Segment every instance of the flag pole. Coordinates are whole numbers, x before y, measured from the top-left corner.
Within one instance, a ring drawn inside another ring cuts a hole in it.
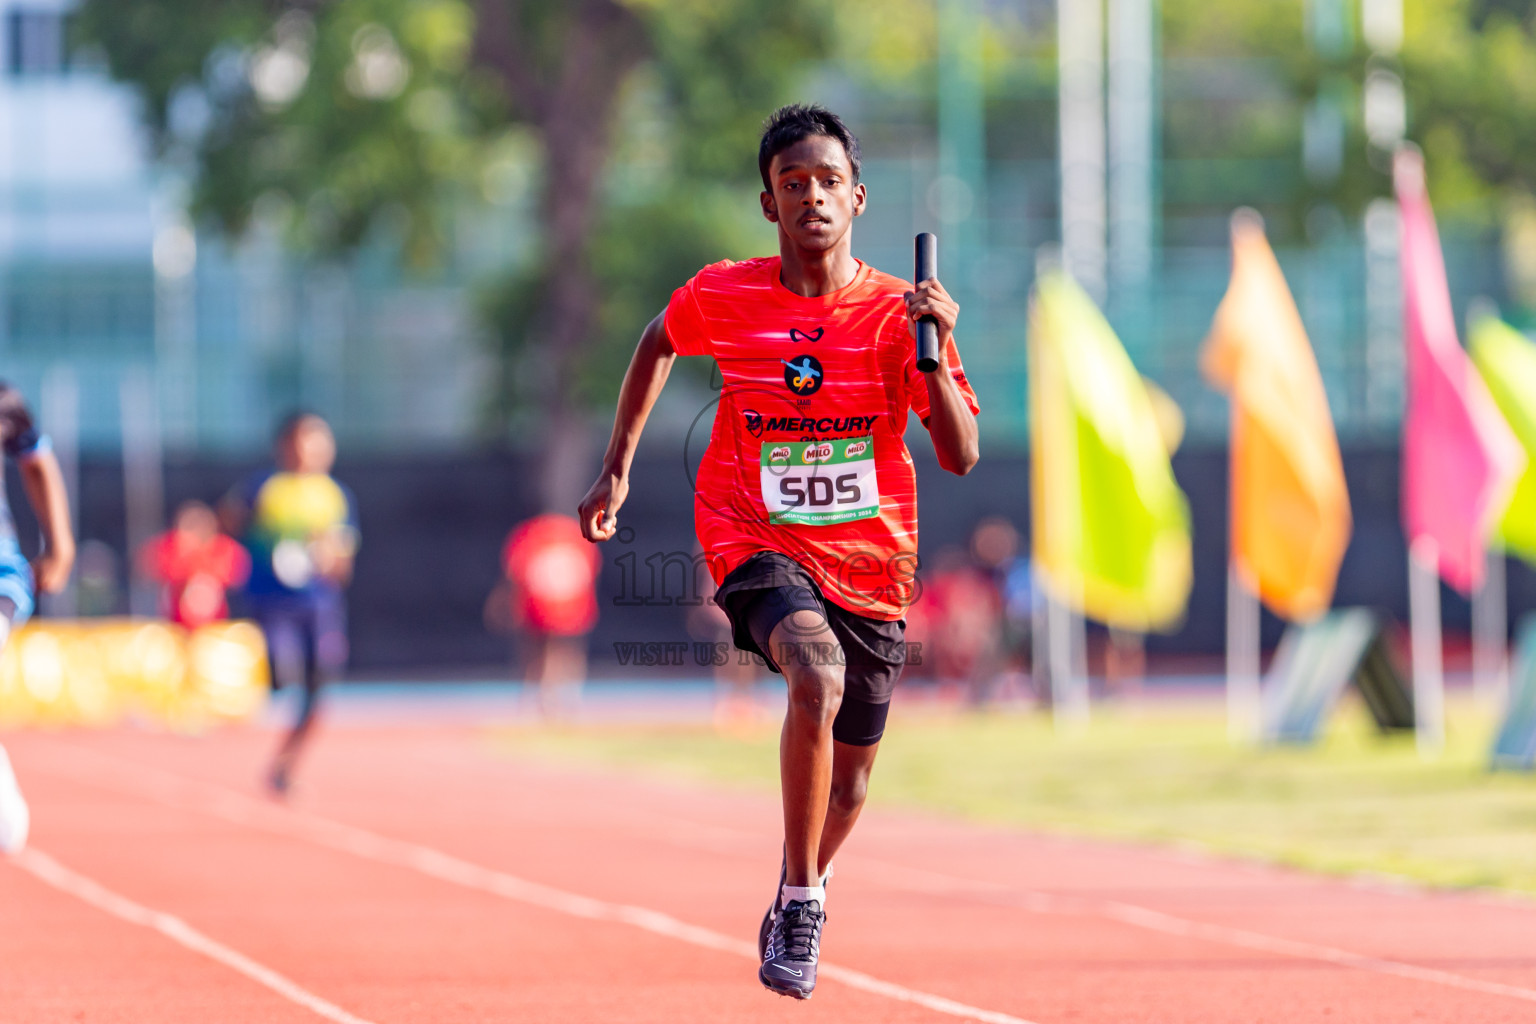
[[[1474,695],[1479,704],[1485,707],[1502,707],[1508,687],[1507,600],[1505,553],[1499,546],[1490,544],[1485,551],[1485,568],[1483,582],[1474,592],[1472,600],[1472,652]]]
[[[1091,682],[1088,663],[1087,640],[1087,618],[1079,609],[1083,601],[1079,596],[1071,609],[1071,653],[1073,696],[1075,712],[1081,724],[1087,725],[1091,701]]]
[[[1086,678],[1076,673],[1074,632],[1081,620],[1065,601],[1047,591],[1048,653],[1050,667],[1053,719],[1056,729],[1062,732],[1076,732],[1086,728],[1090,715],[1089,693]]]
[[[1036,697],[1040,701],[1050,700],[1054,706],[1054,688],[1051,681],[1049,653],[1049,628],[1048,617],[1049,601],[1036,555],[1032,551],[1031,566],[1031,588],[1030,624],[1031,634],[1031,677]]]
[[[1410,630],[1416,742],[1421,758],[1435,758],[1443,751],[1445,738],[1444,715],[1444,692],[1441,635],[1438,562],[1438,546],[1433,538],[1426,535],[1410,541],[1408,559],[1410,611]]]
[[[1471,602],[1473,687],[1475,700],[1482,707],[1501,708],[1508,683],[1507,669],[1508,645],[1506,568],[1505,555],[1498,531],[1493,531],[1484,549],[1484,571],[1482,584],[1474,590]],[[1498,317],[1497,305],[1485,297],[1477,297],[1469,305],[1466,317],[1467,338],[1471,338],[1478,324],[1484,319]]]
[[[1232,414],[1229,419],[1229,446],[1231,453],[1228,484],[1229,498],[1227,601],[1227,681],[1226,692],[1229,741],[1239,744],[1251,743],[1259,738],[1261,721],[1260,660],[1260,612],[1256,590],[1238,557],[1238,504],[1236,498],[1239,486],[1238,433],[1238,398],[1235,393],[1231,396]]]
[[[1229,740],[1242,745],[1259,739],[1262,723],[1262,696],[1260,678],[1260,606],[1256,595],[1246,583],[1243,572],[1233,558],[1228,565],[1227,587],[1226,660],[1227,677],[1226,696]]]
[[[1066,270],[1102,309],[1106,299],[1108,254],[1107,135],[1104,78],[1105,17],[1102,5],[1074,0],[1057,0],[1061,258]],[[1087,722],[1089,704],[1087,676],[1076,671],[1080,659],[1085,659],[1086,633],[1079,594],[1054,595],[1048,610],[1052,683],[1057,723],[1080,727]]]

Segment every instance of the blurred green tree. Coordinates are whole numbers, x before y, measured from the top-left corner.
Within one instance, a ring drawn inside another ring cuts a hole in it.
[[[1402,68],[1408,98],[1409,134],[1425,148],[1431,187],[1444,205],[1458,207],[1489,222],[1497,221],[1502,206],[1512,194],[1536,195],[1536,17],[1536,0],[1411,0],[1407,3]]]
[[[279,216],[293,245],[322,254],[343,254],[382,227],[400,235],[407,258],[421,266],[445,259],[450,216],[521,172],[538,182],[530,213],[539,229],[534,259],[489,290],[485,309],[502,370],[492,405],[494,424],[505,435],[519,405],[534,405],[546,469],[541,487],[546,504],[569,507],[576,474],[585,475],[583,400],[612,387],[624,364],[618,342],[630,343],[674,286],[706,260],[741,254],[742,218],[722,215],[722,192],[752,188],[756,132],[769,108],[790,98],[789,86],[828,52],[831,21],[826,0],[458,0],[84,0],[77,25],[84,39],[101,49],[112,76],[135,87],[159,154],[188,173],[193,215],[238,235],[254,216]],[[631,148],[620,171],[615,148]]]
[[[1201,104],[1166,112],[1168,130],[1175,133],[1174,146],[1199,152],[1203,147],[1226,156],[1292,153],[1300,142],[1301,107],[1326,92],[1336,101],[1344,132],[1342,162],[1337,175],[1305,184],[1288,199],[1297,225],[1314,203],[1325,202],[1352,216],[1371,199],[1391,194],[1388,153],[1370,147],[1364,115],[1364,85],[1373,71],[1399,76],[1405,97],[1406,137],[1425,149],[1431,191],[1443,218],[1484,227],[1497,223],[1511,198],[1536,195],[1536,30],[1536,0],[1404,0],[1403,38],[1397,54],[1373,54],[1359,27],[1359,4],[1335,0],[1340,12],[1338,41],[1320,47],[1308,25],[1309,3],[1236,2],[1213,7],[1199,0],[1161,0],[1164,54],[1189,58],[1247,58],[1257,72],[1267,64],[1290,98],[1289,104],[1264,108],[1252,102],[1230,104],[1244,122],[1235,125]],[[1310,0],[1311,17],[1327,3]]]

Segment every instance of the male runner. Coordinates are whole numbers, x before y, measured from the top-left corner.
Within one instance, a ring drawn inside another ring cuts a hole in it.
[[[299,710],[273,761],[266,783],[272,795],[282,798],[289,792],[292,774],[314,723],[322,686],[340,673],[348,656],[345,589],[349,586],[360,535],[355,501],[350,492],[330,475],[336,456],[336,443],[328,423],[316,413],[298,412],[284,419],[275,438],[273,467],[254,474],[230,492],[223,505],[226,530],[242,539],[249,553],[251,567],[244,596],[266,639],[274,689],[290,682],[301,665],[303,692]]]
[[[696,530],[739,648],[760,654],[787,679],[789,699],[780,752],[785,844],[779,889],[760,930],[760,981],[771,990],[804,999],[813,991],[831,860],[857,820],[903,658],[903,614],[915,588],[917,527],[914,464],[902,438],[911,408],[929,429],[941,467],[963,476],[979,459],[975,395],[966,381],[952,337],[959,308],[936,279],[910,285],[877,271],[851,256],[851,223],[865,208],[858,142],[838,117],[819,107],[794,105],[773,113],[760,140],[761,212],[777,228],[780,256],[709,265],[675,293],[667,309],[646,327],[627,371],[602,472],[579,506],[583,533],[592,542],[613,538],[641,430],[677,355],[713,355],[724,378],[712,436],[696,481]],[[912,325],[923,315],[937,320],[943,361],[927,376],[916,370]]]
[[[40,435],[20,392],[0,381],[0,451],[17,462],[26,495],[43,533],[43,550],[30,565],[21,552],[0,471],[0,648],[7,642],[13,629],[23,625],[33,612],[35,591],[57,593],[66,585],[75,557],[74,535],[62,473],[47,436]],[[19,790],[5,750],[0,746],[0,852],[16,854],[25,844],[30,823],[29,810]]]

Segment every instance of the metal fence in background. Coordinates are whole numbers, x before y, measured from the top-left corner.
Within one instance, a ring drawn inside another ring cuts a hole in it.
[[[212,240],[203,240],[195,266],[182,277],[156,273],[154,263],[14,263],[0,267],[0,373],[37,401],[48,374],[67,367],[79,392],[78,436],[83,449],[100,452],[119,447],[123,427],[122,382],[132,375],[148,376],[157,399],[160,428],[166,449],[190,453],[248,452],[264,445],[275,420],[294,407],[316,408],[333,418],[344,439],[371,450],[462,446],[475,436],[485,358],[477,336],[467,282],[452,280],[425,283],[371,268],[306,265],[276,252],[232,254]]]

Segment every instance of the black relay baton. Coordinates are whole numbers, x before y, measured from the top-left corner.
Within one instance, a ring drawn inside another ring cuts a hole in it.
[[[918,320],[916,328],[916,365],[919,372],[930,373],[939,368],[939,355],[937,321],[930,315],[925,315]],[[914,285],[937,276],[937,239],[933,233],[925,232],[917,234],[915,241],[915,262]]]

